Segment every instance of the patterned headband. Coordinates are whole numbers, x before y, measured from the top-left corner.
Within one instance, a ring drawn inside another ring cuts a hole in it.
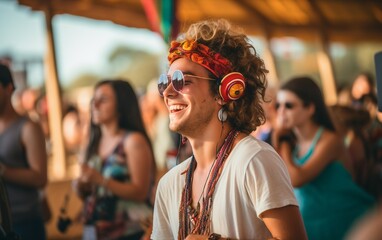
[[[232,72],[232,65],[230,61],[218,53],[215,52],[205,45],[198,43],[195,41],[186,40],[181,42],[172,41],[171,46],[169,50],[168,60],[171,65],[176,59],[185,57],[209,70],[211,72],[218,78],[220,78],[231,72]]]

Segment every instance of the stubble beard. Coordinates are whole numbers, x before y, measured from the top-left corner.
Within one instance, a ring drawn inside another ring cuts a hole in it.
[[[214,116],[213,111],[209,111],[211,112],[205,112],[201,114],[195,115],[193,115],[192,119],[183,120],[180,122],[176,124],[172,124],[172,121],[170,117],[170,120],[169,128],[173,131],[183,135],[184,136],[190,137],[200,135],[202,134],[212,120]]]

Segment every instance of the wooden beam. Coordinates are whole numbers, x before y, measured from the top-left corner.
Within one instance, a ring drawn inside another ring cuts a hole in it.
[[[20,4],[28,6],[32,8],[32,10],[39,11],[45,11],[50,4],[52,4],[50,12],[51,11],[52,16],[59,14],[68,14],[101,20],[111,21],[117,24],[130,27],[151,29],[150,24],[146,17],[142,7],[137,7],[134,5],[130,5],[126,3],[105,3],[104,1],[100,1],[68,0],[57,0],[53,1],[45,0],[18,0]]]
[[[243,0],[241,1],[235,1],[236,4],[240,5],[243,9],[247,11],[249,10],[252,15],[255,19],[256,22],[265,26],[271,23],[269,19],[263,14],[254,6],[247,1],[248,0]]]
[[[313,13],[318,20],[309,24],[299,25],[279,24],[275,24],[254,5],[248,0],[236,1],[230,0],[230,4],[235,4],[241,9],[250,13],[245,17],[232,19],[226,18],[234,24],[243,27],[249,34],[273,37],[282,36],[293,36],[314,41],[318,32],[324,32],[330,40],[334,39],[340,41],[360,41],[369,40],[381,42],[382,37],[381,24],[382,20],[378,19],[378,14],[374,16],[379,20],[371,24],[364,24],[359,22],[355,22],[340,24],[331,23],[319,7],[321,3],[316,0],[307,0],[313,10],[314,9]],[[30,7],[35,10],[44,10],[48,3],[52,3],[52,14],[62,14],[64,13],[102,20],[108,20],[124,26],[151,29],[150,25],[141,6],[139,0],[131,0],[127,1],[123,0],[57,0],[53,1],[43,0],[18,0],[19,3]],[[203,8],[206,1],[195,1],[198,7],[203,13],[196,19],[185,18],[178,24],[183,28],[196,21],[202,20],[210,17],[208,9]],[[382,6],[378,0],[366,0],[365,6],[373,6],[377,9]],[[211,1],[216,5],[220,2],[215,0],[209,0],[207,6],[211,5]],[[359,2],[359,0],[349,0],[350,3]],[[224,12],[222,9],[220,17],[224,17]],[[183,9],[182,11],[188,12]]]
[[[371,13],[373,13],[372,15],[373,19],[377,22],[382,23],[382,2],[378,3],[367,1],[366,4],[368,5],[366,5]]]
[[[45,11],[46,20],[47,42],[47,49],[45,63],[45,82],[48,107],[48,114],[50,134],[50,138],[52,145],[52,167],[53,173],[49,176],[60,179],[64,178],[66,174],[66,156],[63,137],[62,126],[62,109],[61,94],[57,71],[55,48],[55,44],[52,25],[52,16],[49,5]]]
[[[317,3],[317,1],[315,0],[308,0],[309,5],[311,9],[311,12],[315,17],[318,21],[318,25],[323,28],[330,26],[326,18],[321,10],[321,9]]]
[[[88,8],[80,8],[81,1],[71,1],[69,4],[64,1],[55,1],[54,10],[56,14],[61,14],[65,13],[82,16],[99,20],[106,20],[111,21],[118,24],[131,27],[151,29],[151,27],[144,13],[143,9],[138,10],[133,8],[129,8],[128,6],[124,5],[120,5],[120,7],[107,4],[93,4]]]
[[[373,41],[382,42],[382,34],[381,27],[376,25],[365,25],[362,27],[355,27],[353,28],[345,26],[332,26],[325,30],[327,36],[330,41],[336,40],[337,41],[351,42],[368,41]],[[317,36],[321,32],[319,26],[301,26],[279,25],[273,25],[272,28],[272,37],[292,36],[308,40],[315,40]],[[256,33],[258,29],[253,29],[248,23],[247,27],[248,31]]]

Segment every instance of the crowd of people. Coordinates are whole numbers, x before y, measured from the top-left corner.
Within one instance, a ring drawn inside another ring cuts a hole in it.
[[[340,91],[337,105],[327,107],[319,83],[307,76],[296,76],[283,82],[280,86],[267,86],[267,68],[248,38],[240,29],[233,27],[225,20],[208,20],[193,24],[177,39],[172,42],[168,52],[168,72],[160,75],[157,82],[150,83],[146,96],[137,96],[129,81],[120,79],[104,79],[96,84],[89,108],[89,117],[83,120],[76,108],[69,106],[64,124],[67,147],[79,155],[79,176],[74,180],[73,189],[83,202],[82,220],[83,226],[82,240],[164,239],[362,239],[356,236],[374,236],[381,230],[376,227],[382,219],[374,216],[380,211],[382,195],[382,113],[378,112],[375,82],[369,74],[361,73],[349,87]],[[17,236],[21,239],[46,239],[41,197],[48,180],[47,159],[49,151],[47,110],[44,106],[44,98],[36,99],[40,125],[24,115],[12,103],[12,95],[15,89],[9,66],[0,63],[0,179],[4,185],[5,193],[9,198],[11,224],[1,228],[0,234]]]

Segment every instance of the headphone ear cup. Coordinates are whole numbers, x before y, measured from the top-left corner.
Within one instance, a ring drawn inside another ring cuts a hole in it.
[[[241,73],[237,72],[232,72],[228,74],[221,80],[221,82],[219,86],[219,91],[220,95],[225,102],[233,101],[238,99],[243,95],[245,88],[245,79],[243,75]]]

